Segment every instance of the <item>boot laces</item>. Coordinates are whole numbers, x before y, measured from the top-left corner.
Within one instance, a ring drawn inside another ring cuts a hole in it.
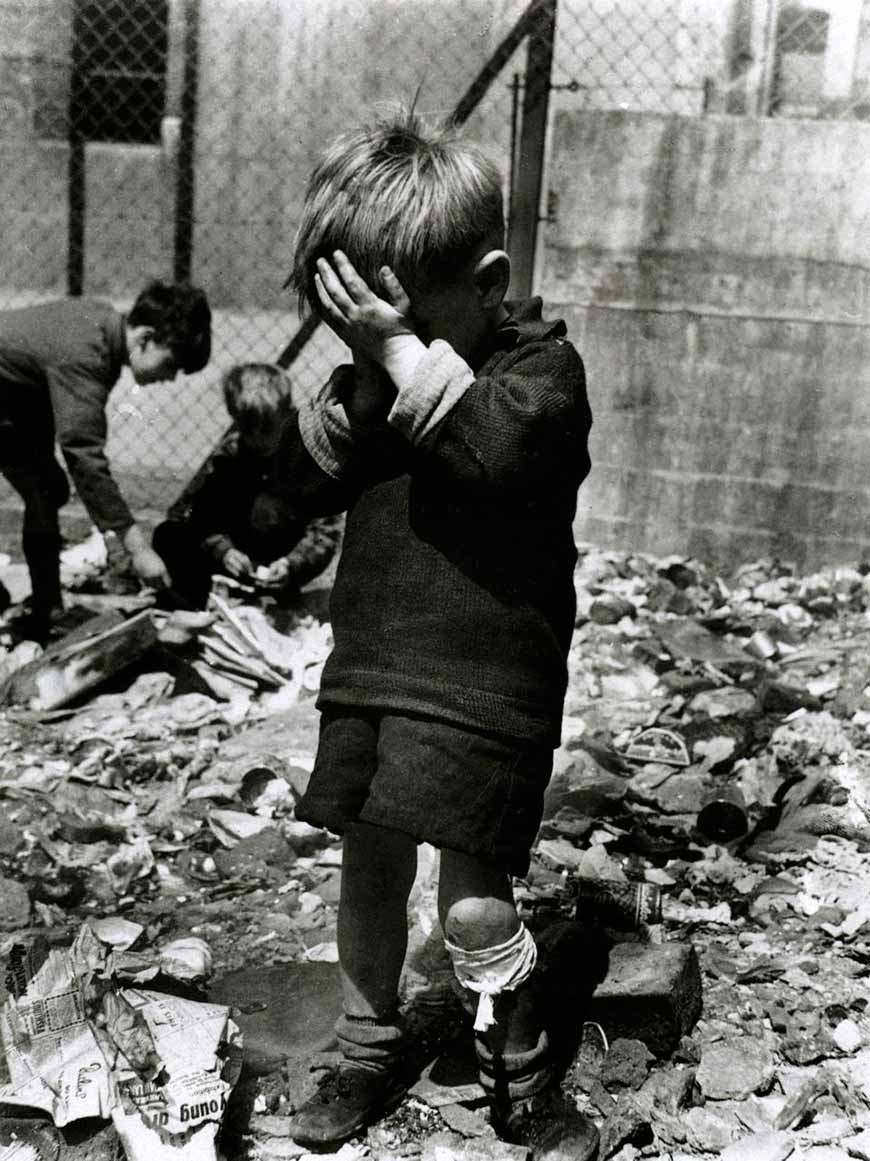
[[[326,1104],[333,1103],[353,1096],[356,1090],[366,1078],[365,1074],[366,1070],[343,1067],[339,1066],[320,1082],[316,1098],[319,1103]]]

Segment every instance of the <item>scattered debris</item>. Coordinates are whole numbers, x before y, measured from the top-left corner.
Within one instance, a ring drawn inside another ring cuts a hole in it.
[[[0,1030],[8,1081],[0,1086],[1,1105],[44,1110],[57,1128],[88,1118],[112,1119],[130,1161],[158,1161],[171,1157],[207,1161],[214,1157],[217,1132],[242,1060],[240,1038],[226,1008],[156,990],[160,975],[189,983],[199,980],[209,963],[201,942],[170,946],[157,954],[135,949],[144,928],[131,922],[104,920],[82,926],[69,948],[50,948],[44,938],[13,945],[7,956],[6,976],[9,995],[0,1014]],[[152,982],[152,989],[141,989],[142,982]]]
[[[539,943],[553,1042],[565,1064],[565,1089],[601,1128],[604,1153],[623,1161],[720,1155],[730,1161],[870,1155],[870,1018],[865,987],[870,939],[870,578],[858,569],[838,568],[803,577],[775,561],[753,562],[724,579],[696,560],[609,553],[586,548],[577,568],[578,607],[563,735],[529,872],[515,887],[522,914]],[[285,615],[228,585],[200,613],[165,613],[134,596],[101,596],[99,544],[89,542],[63,566],[85,605],[72,632],[45,647],[16,637],[11,610],[0,618],[0,954],[8,964],[1,1082],[19,1084],[22,1042],[11,1037],[20,996],[48,969],[66,990],[63,1003],[105,1078],[116,1067],[118,1086],[40,1081],[38,1068],[28,1071],[23,1107],[0,1095],[0,1158],[61,1157],[76,1104],[114,1119],[113,1140],[132,1158],[188,1158],[195,1139],[229,1160],[302,1156],[286,1132],[287,1116],[335,1058],[332,1023],[338,1001],[336,912],[341,874],[340,841],[294,818],[312,766],[318,728],[314,700],[330,642],[329,623],[309,614]],[[437,859],[427,852],[411,904],[411,945],[403,984],[404,1010],[428,1061],[408,1100],[366,1136],[342,1148],[342,1159],[453,1156],[508,1161],[517,1151],[492,1135],[434,906]],[[213,1087],[197,1089],[203,1131],[154,1091],[159,1061],[182,1065],[148,1023],[152,1003],[174,1021],[206,1012],[195,1071]],[[245,1072],[235,1081],[240,1054],[236,1026],[245,1032]]]

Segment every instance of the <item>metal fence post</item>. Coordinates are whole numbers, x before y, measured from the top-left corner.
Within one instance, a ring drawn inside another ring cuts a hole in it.
[[[68,133],[67,194],[67,294],[71,296],[81,296],[84,286],[85,209],[86,188],[85,183],[85,140],[81,128],[81,111],[83,87],[81,33],[82,15],[80,1],[76,0],[73,11],[71,75],[67,114]]]
[[[193,253],[195,170],[194,160],[198,63],[199,0],[179,0],[184,27],[183,46],[183,65],[179,112],[181,117],[176,173],[174,249],[174,278],[176,282],[189,281],[192,273]]]
[[[526,75],[516,173],[516,184],[512,191],[511,212],[508,231],[508,245],[512,261],[511,292],[513,297],[527,298],[532,292],[543,179],[545,142],[547,129],[556,20],[557,0],[542,0],[535,11],[528,42]]]

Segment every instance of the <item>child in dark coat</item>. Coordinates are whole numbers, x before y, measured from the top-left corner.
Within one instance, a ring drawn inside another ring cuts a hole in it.
[[[481,1081],[491,1099],[493,1125],[504,1138],[584,1161],[598,1149],[596,1127],[562,1098],[534,989],[536,947],[514,904],[511,877],[526,872],[559,735],[575,609],[573,521],[578,487],[588,472],[587,437],[591,422],[582,363],[561,322],[543,319],[540,300],[506,301],[510,264],[505,252],[501,176],[482,152],[450,131],[429,131],[412,118],[347,134],[331,148],[313,174],[304,205],[292,278],[305,299],[349,346],[354,364],[340,367],[300,415],[302,438],[325,478],[341,481],[349,495],[344,545],[330,604],[335,645],[322,676],[320,738],[315,768],[296,817],[344,835],[338,938],[344,1006],[337,1030],[344,1061],[290,1121],[293,1139],[321,1148],[352,1136],[400,1099],[406,1085],[398,987],[407,945],[407,902],[422,840],[440,847],[439,915],[457,979],[477,1003],[475,1030]]]
[[[107,431],[106,410],[109,394],[126,364],[140,386],[174,379],[180,370],[191,374],[206,366],[210,353],[210,311],[204,292],[193,287],[152,282],[141,292],[126,317],[107,303],[91,298],[71,298],[0,312],[0,471],[24,501],[22,545],[31,580],[33,621],[38,633],[46,632],[63,611],[59,562],[61,543],[58,512],[69,497],[69,484],[54,452],[56,440],[80,498],[96,527],[118,546],[114,553],[128,557],[134,572],[148,585],[158,587],[169,581],[164,566],[129,509],[111,473],[105,450]]]
[[[281,604],[291,605],[298,600],[300,587],[324,571],[337,551],[340,538],[340,519],[336,516],[311,517],[302,513],[285,486],[278,496],[277,480],[293,480],[293,454],[286,435],[297,426],[297,413],[292,401],[290,380],[281,368],[268,364],[246,364],[235,367],[225,376],[223,387],[226,406],[234,423],[170,509],[166,521],[155,529],[152,544],[170,572],[174,602],[187,608],[204,608],[214,575],[221,572],[274,595]]]

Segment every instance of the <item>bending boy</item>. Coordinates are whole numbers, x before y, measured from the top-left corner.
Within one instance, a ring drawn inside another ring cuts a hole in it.
[[[335,515],[310,518],[299,509],[293,490],[294,464],[304,452],[298,442],[297,413],[292,401],[290,379],[281,368],[269,364],[244,364],[230,369],[223,382],[225,404],[234,424],[183,491],[153,535],[153,545],[169,571],[174,599],[184,607],[205,607],[214,573],[222,572],[273,594],[284,605],[294,604],[302,586],[324,571],[338,550],[341,522]]]
[[[110,392],[126,364],[140,386],[174,379],[179,371],[196,372],[207,364],[210,353],[210,310],[204,293],[193,287],[152,282],[141,292],[126,318],[106,302],[91,298],[72,298],[0,312],[0,471],[24,501],[22,545],[32,584],[31,608],[35,624],[45,631],[63,610],[59,564],[61,542],[58,513],[69,498],[69,483],[54,453],[56,439],[82,503],[99,531],[116,535],[129,556],[135,573],[148,585],[158,586],[169,581],[163,564],[136,523],[110,471],[105,449],[107,434],[106,407]]]
[[[315,768],[296,815],[345,836],[338,937],[344,1004],[337,1031],[345,1060],[316,1096],[297,1111],[289,1129],[296,1141],[321,1145],[350,1137],[402,1097],[405,1084],[397,991],[407,944],[406,902],[415,875],[417,843],[427,841],[440,848],[439,914],[457,978],[477,1004],[476,1041],[481,1079],[491,1099],[493,1123],[503,1137],[548,1148],[545,1130],[578,1161],[597,1151],[596,1127],[562,1099],[534,990],[535,943],[513,904],[511,876],[526,873],[560,730],[574,612],[574,517],[578,487],[590,468],[585,444],[591,422],[581,358],[565,337],[564,323],[542,319],[540,300],[505,302],[509,278],[499,172],[477,148],[447,131],[427,131],[410,118],[344,136],[328,151],[312,176],[303,210],[292,281],[305,299],[350,347],[354,366],[341,366],[299,419],[304,442],[326,476],[342,480],[352,494],[331,608],[335,645],[322,677],[320,738]]]

